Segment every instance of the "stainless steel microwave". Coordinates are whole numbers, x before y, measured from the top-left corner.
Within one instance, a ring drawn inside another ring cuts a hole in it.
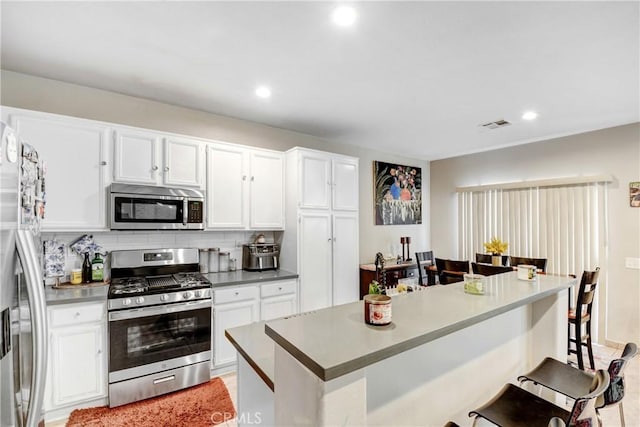
[[[187,230],[204,230],[204,194],[198,190],[137,185],[117,184],[111,184],[109,194],[109,221],[111,230],[162,230],[166,229]]]

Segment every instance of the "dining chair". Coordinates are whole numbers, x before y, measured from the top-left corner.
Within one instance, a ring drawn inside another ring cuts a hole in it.
[[[528,373],[517,378],[521,385],[528,382],[545,387],[570,398],[575,399],[589,392],[589,388],[593,380],[594,374],[576,368],[566,363],[547,357],[536,367]],[[624,394],[624,371],[632,358],[637,355],[638,349],[635,343],[630,342],[626,344],[621,356],[611,361],[607,370],[610,377],[610,385],[596,401],[595,407],[600,426],[601,424],[599,409],[618,405],[621,422],[620,426],[625,427],[625,422],[622,401]]]
[[[469,273],[470,269],[469,265],[469,261],[465,260],[464,261],[435,258],[436,266],[439,280],[441,285],[463,281],[463,277],[464,273]]]
[[[475,253],[476,263],[491,264],[492,264],[492,256],[491,254]],[[505,266],[509,265],[509,258],[511,258],[507,255],[501,255],[501,266]]]
[[[482,275],[486,276],[490,276],[514,271],[512,267],[504,266],[497,266],[485,264],[480,264],[473,262],[471,265],[473,273]]]
[[[526,265],[534,265],[539,271],[546,272],[547,258],[536,258],[522,257],[510,256],[510,264],[513,268],[523,264]]]
[[[427,251],[423,252],[415,252],[416,262],[417,262],[419,283],[422,286],[435,284],[435,279],[434,275],[430,272],[425,272],[425,267],[430,265],[434,265],[434,260],[433,251]],[[427,276],[427,280],[423,280],[425,275]]]
[[[599,275],[599,267],[592,271],[584,271],[581,278],[575,308],[569,310],[567,330],[568,337],[567,346],[567,354],[576,353],[579,369],[584,370],[583,352],[581,348],[586,346],[591,369],[595,369],[592,345],[591,332],[592,308],[596,293],[595,294]],[[571,332],[573,328],[574,337],[571,337]],[[571,348],[573,343],[576,348]]]
[[[483,418],[499,426],[510,427],[547,427],[551,425],[561,425],[560,420],[569,427],[586,426],[593,426],[593,419],[597,417],[595,406],[596,399],[602,395],[609,385],[609,374],[604,370],[598,370],[593,378],[588,392],[575,400],[570,412],[524,389],[512,384],[506,384],[498,394],[483,406],[468,413],[470,417],[475,417],[473,425],[475,426],[478,418]],[[554,421],[553,418],[560,418]]]

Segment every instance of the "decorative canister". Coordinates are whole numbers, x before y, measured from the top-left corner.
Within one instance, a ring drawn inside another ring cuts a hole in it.
[[[199,250],[199,272],[202,273],[208,273],[209,271],[209,249],[205,248]]]
[[[81,284],[82,282],[82,269],[77,268],[71,270],[70,279],[70,283],[73,284]]]
[[[376,325],[387,325],[391,323],[392,314],[391,301],[391,296],[375,294],[364,295],[364,319],[367,324]]]
[[[226,272],[229,271],[230,252],[220,252],[219,255],[219,267],[218,271],[222,272]]]
[[[537,276],[537,270],[536,266],[530,265],[518,265],[517,268],[517,278],[521,280],[526,280],[530,281],[534,280]]]
[[[209,263],[208,267],[209,273],[214,273],[219,271],[219,248],[209,248]]]

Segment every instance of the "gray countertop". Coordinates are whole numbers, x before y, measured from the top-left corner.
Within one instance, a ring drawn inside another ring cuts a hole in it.
[[[485,295],[472,295],[464,293],[463,282],[442,286],[430,287],[423,291],[395,296],[392,301],[392,324],[385,326],[372,326],[364,323],[364,310],[362,301],[342,305],[267,322],[265,326],[266,334],[322,380],[327,381],[349,373],[477,323],[560,292],[574,284],[576,279],[541,274],[534,282],[518,280],[515,272],[487,277]]]
[[[280,270],[250,271],[238,270],[230,272],[209,273],[204,275],[213,285],[214,288],[222,286],[238,285],[259,282],[292,279],[297,278],[299,274],[281,269]]]
[[[241,355],[267,385],[272,390],[274,390],[274,341],[265,334],[265,321],[252,323],[248,325],[233,328],[225,330],[225,335]]]
[[[241,270],[237,270],[232,272],[208,273],[203,275],[212,283],[214,288],[223,286],[238,285],[268,281],[291,279],[297,278],[299,274],[284,270],[271,270],[259,272],[252,272]],[[47,305],[51,305],[98,301],[107,301],[108,284],[103,286],[93,286],[87,287],[80,285],[71,289],[56,289],[51,286],[45,286],[45,297]]]

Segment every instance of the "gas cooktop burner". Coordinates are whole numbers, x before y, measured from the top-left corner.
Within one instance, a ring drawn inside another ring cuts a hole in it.
[[[119,278],[113,279],[109,291],[109,295],[113,298],[123,296],[138,294],[150,294],[161,293],[169,291],[178,291],[186,289],[205,288],[210,286],[211,284],[206,278],[199,273],[179,273],[171,275]]]

